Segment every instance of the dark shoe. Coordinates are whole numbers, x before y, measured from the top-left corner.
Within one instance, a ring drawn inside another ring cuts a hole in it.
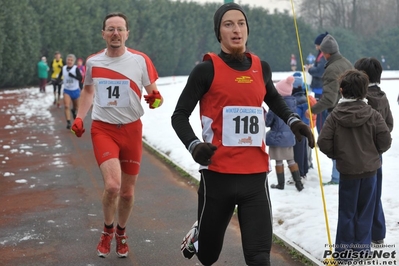
[[[383,245],[384,243],[384,239],[380,240],[373,240],[371,241],[372,245]]]
[[[283,190],[285,185],[285,181],[284,166],[282,165],[276,165],[275,167],[278,184],[277,185],[273,184],[272,183],[271,188],[276,189],[278,189]]]
[[[302,185],[302,181],[295,181],[295,187],[296,187],[298,191],[302,191],[304,188],[303,183]]]
[[[71,114],[72,112],[73,119],[76,119],[76,110],[75,109],[71,109]]]
[[[290,172],[291,170],[292,177],[295,182],[295,187],[296,187],[298,191],[302,191],[304,188],[299,171],[298,165],[296,163],[294,164],[289,166]]]
[[[295,183],[293,179],[291,178],[289,179],[288,179],[286,183],[287,185],[291,185]]]
[[[181,244],[181,252],[184,258],[191,259],[196,253],[196,247],[194,247],[198,245],[197,241],[198,239],[198,222],[196,221],[190,230],[183,239],[182,243]]]
[[[283,190],[284,188],[284,186],[282,186],[279,184],[275,185],[277,184],[271,184],[271,186],[270,187],[274,189],[278,189]]]
[[[67,126],[66,127],[67,129],[71,129],[71,122],[69,121],[67,121]]]
[[[323,183],[324,186],[329,185],[338,185],[339,183],[338,182],[330,181],[326,183]]]

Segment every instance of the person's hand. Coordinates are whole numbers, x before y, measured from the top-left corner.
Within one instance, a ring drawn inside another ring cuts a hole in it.
[[[64,67],[60,64],[57,66],[60,68]]]
[[[291,128],[291,129],[295,136],[298,141],[300,141],[302,140],[302,136],[304,136],[308,139],[308,143],[309,147],[314,148],[315,142],[314,137],[308,125],[307,125],[303,122],[299,120],[292,123]]]
[[[305,116],[308,120],[310,118],[309,111],[310,110],[306,110],[305,112]]]
[[[192,152],[192,157],[194,158],[195,162],[199,163],[199,164],[207,166],[211,164],[211,158],[214,154],[214,152],[218,148],[210,143],[200,143],[198,144],[197,144]]]
[[[71,130],[77,137],[81,137],[85,131],[82,119],[78,117],[74,120],[73,126],[72,124]]]
[[[155,90],[149,95],[144,95],[145,102],[146,101],[149,105],[150,109],[153,109],[159,107],[160,103],[161,103],[162,97],[159,92],[160,91]]]

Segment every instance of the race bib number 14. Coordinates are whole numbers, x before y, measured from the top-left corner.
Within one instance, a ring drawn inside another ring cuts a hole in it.
[[[99,80],[97,93],[99,97],[99,102],[101,107],[128,107],[130,102],[128,93],[130,89],[129,80]]]
[[[263,110],[261,107],[242,106],[227,106],[223,108],[223,119],[222,138],[222,142],[224,146],[252,146],[261,147],[263,141],[265,137],[265,124]]]

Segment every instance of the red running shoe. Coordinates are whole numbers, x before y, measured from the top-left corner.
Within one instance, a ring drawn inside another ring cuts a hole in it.
[[[129,248],[127,242],[127,236],[125,235],[121,235],[115,234],[116,242],[116,253],[120,258],[124,258],[128,256]]]
[[[113,233],[109,234],[111,233],[102,232],[101,238],[99,243],[97,247],[97,253],[99,257],[107,257],[110,253],[111,248],[111,244],[113,237],[114,234]]]

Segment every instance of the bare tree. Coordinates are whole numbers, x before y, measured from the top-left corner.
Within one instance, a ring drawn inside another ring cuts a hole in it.
[[[368,36],[374,34],[381,29],[399,26],[399,0],[386,0],[382,1],[368,0],[300,0],[299,16],[307,22],[317,28],[331,28],[338,27],[348,29],[360,35]]]

